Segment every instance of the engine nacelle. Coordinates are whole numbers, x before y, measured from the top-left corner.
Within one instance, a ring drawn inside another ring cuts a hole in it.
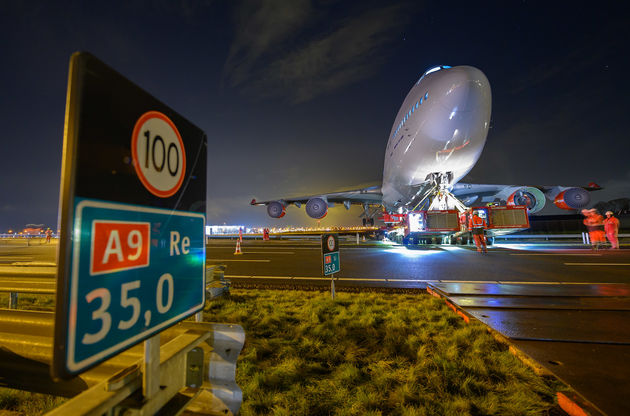
[[[283,217],[286,213],[286,206],[282,203],[278,201],[274,201],[267,204],[267,211],[269,216],[273,218],[279,218]]]
[[[526,206],[529,213],[534,213],[540,211],[545,205],[545,196],[543,192],[536,188],[532,187],[522,187],[513,192],[507,199],[507,205],[512,206]]]
[[[582,188],[576,187],[572,187],[564,190],[556,195],[554,199],[554,204],[559,208],[567,210],[572,210],[585,208],[590,202],[590,193],[586,190]]]
[[[325,217],[328,211],[328,204],[326,200],[320,197],[316,197],[308,200],[305,208],[307,213],[311,218],[318,219]]]

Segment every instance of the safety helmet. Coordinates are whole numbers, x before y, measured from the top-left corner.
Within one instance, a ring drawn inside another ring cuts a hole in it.
[[[613,212],[611,211],[606,211],[605,215],[609,215],[607,214],[613,215]]]

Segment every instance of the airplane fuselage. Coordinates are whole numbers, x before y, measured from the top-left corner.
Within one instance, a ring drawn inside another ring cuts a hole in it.
[[[459,66],[455,67],[438,67],[426,72],[408,93],[397,115],[390,134],[385,155],[382,190],[384,207],[390,212],[410,209],[409,204],[431,174],[444,174],[448,176],[450,185],[455,184],[469,172],[478,160],[484,147],[489,128],[491,111],[491,89],[486,76],[479,70],[470,66]]]
[[[258,202],[254,199],[251,205],[265,205],[271,218],[283,218],[287,206],[305,204],[306,213],[313,219],[322,219],[334,204],[343,204],[348,210],[352,204],[362,204],[364,225],[369,221],[373,224],[374,217],[382,205],[389,214],[406,214],[411,211],[440,211],[456,209],[461,212],[472,206],[489,203],[511,206],[525,206],[529,214],[540,211],[550,199],[559,209],[572,210],[585,208],[590,202],[589,192],[600,188],[595,184],[586,187],[540,186],[458,183],[474,166],[482,153],[490,127],[491,105],[491,89],[488,79],[479,69],[469,66],[439,66],[426,71],[409,91],[398,112],[389,135],[385,156],[382,184],[336,192]]]

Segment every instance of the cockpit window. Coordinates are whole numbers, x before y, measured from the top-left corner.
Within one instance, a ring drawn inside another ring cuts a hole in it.
[[[443,69],[448,69],[452,67],[450,66],[445,65],[441,65],[439,66],[433,67],[427,70],[420,78],[416,84],[420,83],[420,82],[426,75]]]

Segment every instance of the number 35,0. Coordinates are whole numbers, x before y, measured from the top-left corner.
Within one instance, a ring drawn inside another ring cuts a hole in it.
[[[101,328],[95,333],[85,333],[81,342],[87,345],[96,343],[104,339],[110,331],[112,323],[112,317],[108,310],[111,303],[111,292],[106,288],[97,288],[88,293],[85,298],[88,304],[93,302],[96,299],[101,299],[100,307],[92,312],[92,321],[101,321]],[[134,326],[139,319],[142,307],[139,298],[130,295],[130,292],[140,288],[140,279],[122,284],[121,289],[120,306],[124,309],[131,308],[131,314],[129,318],[125,320],[120,320],[117,325],[118,329],[122,330],[126,330]],[[156,290],[156,306],[159,313],[164,314],[170,310],[173,302],[174,292],[174,281],[171,273],[165,273],[159,278]],[[166,301],[163,297],[166,289]]]

